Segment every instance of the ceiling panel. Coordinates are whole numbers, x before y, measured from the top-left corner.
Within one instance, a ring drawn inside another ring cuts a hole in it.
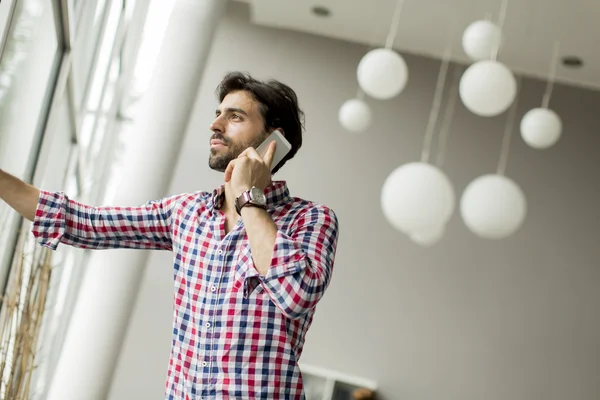
[[[530,76],[547,79],[549,73],[555,40],[560,42],[560,56],[575,56],[581,58],[585,64],[580,68],[568,68],[559,63],[557,70],[557,81],[600,89],[600,23],[600,2],[587,0],[507,0],[506,16],[504,25],[505,43],[499,54],[499,60],[506,63],[512,69]],[[251,7],[252,21],[259,25],[293,30],[375,46],[383,46],[389,34],[393,14],[398,0],[320,0],[316,1],[294,0],[245,0]],[[497,21],[503,0],[404,0],[399,27],[394,39],[394,47],[399,51],[442,59],[446,46],[452,44],[452,60],[463,63],[470,63],[461,46],[462,31],[473,21],[490,17]],[[327,17],[320,17],[311,12],[314,6],[324,7],[332,13]]]

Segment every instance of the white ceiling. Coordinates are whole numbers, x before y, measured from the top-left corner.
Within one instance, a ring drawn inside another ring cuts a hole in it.
[[[578,56],[584,61],[583,67],[572,69],[559,64],[557,70],[557,81],[600,89],[600,0],[507,0],[507,9],[504,27],[505,43],[498,58],[514,70],[532,76],[548,79],[555,40],[560,42],[560,56]],[[251,4],[253,22],[260,25],[294,30],[376,46],[383,46],[388,35],[397,0],[238,0]],[[453,42],[452,60],[463,63],[470,63],[461,46],[461,35],[469,23],[490,15],[497,21],[503,0],[405,0],[400,19],[400,23],[394,46],[398,51],[438,58],[442,58],[449,41]],[[329,17],[317,17],[310,10],[315,6],[324,6],[332,12]]]

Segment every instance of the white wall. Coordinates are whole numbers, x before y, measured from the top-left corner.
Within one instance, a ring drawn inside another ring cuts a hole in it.
[[[379,208],[379,193],[386,176],[396,165],[418,159],[439,66],[434,60],[407,56],[411,77],[405,94],[389,102],[370,101],[376,118],[370,133],[355,137],[343,131],[337,121],[338,106],[356,93],[355,69],[365,47],[297,33],[258,28],[247,23],[247,11],[237,3],[218,32],[171,188],[171,193],[201,189],[209,190],[221,183],[221,176],[207,169],[209,126],[216,104],[213,90],[225,72],[242,69],[262,78],[273,76],[295,87],[307,116],[305,143],[297,156],[281,171],[278,178],[287,179],[293,195],[331,205],[340,218],[341,234],[332,285],[317,310],[315,321],[309,333],[302,361],[378,380],[383,399],[420,400],[594,400],[600,397],[600,278],[598,238],[600,193],[597,183],[600,113],[600,93],[558,85],[552,103],[564,119],[565,135],[557,147],[543,152],[530,151],[516,135],[507,172],[524,188],[531,208],[525,226],[513,237],[496,243],[475,238],[455,214],[442,243],[430,249],[419,248],[388,226]],[[172,272],[169,253],[153,255],[146,271],[112,387],[111,400],[135,398],[158,399],[162,397],[171,338]],[[495,171],[505,118],[479,119],[458,106],[449,145],[446,168],[459,194],[475,176]],[[526,80],[518,115],[539,104],[544,87],[543,82]]]

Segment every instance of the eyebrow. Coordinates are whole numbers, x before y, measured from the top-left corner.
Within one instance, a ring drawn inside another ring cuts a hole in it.
[[[239,113],[247,116],[248,115],[244,110],[240,108],[231,107],[225,109],[225,112],[232,113]],[[217,109],[215,112],[216,115],[219,115],[221,112],[221,110]]]

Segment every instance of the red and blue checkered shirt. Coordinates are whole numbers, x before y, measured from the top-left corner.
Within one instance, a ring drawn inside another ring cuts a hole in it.
[[[316,305],[323,295],[331,279],[338,236],[338,223],[335,213],[325,206],[291,197],[285,181],[275,182],[265,190],[269,213],[278,229],[269,271],[262,277],[254,267],[250,247],[242,219],[226,235],[225,216],[220,210],[224,196],[223,186],[212,192],[198,192],[178,195],[150,202],[140,207],[91,207],[69,199],[63,192],[41,191],[32,232],[41,244],[54,249],[61,243],[89,249],[127,248],[172,250],[174,254],[174,279],[175,283],[172,344],[166,386],[166,399],[304,399],[301,373],[298,364],[307,331],[312,321]]]

